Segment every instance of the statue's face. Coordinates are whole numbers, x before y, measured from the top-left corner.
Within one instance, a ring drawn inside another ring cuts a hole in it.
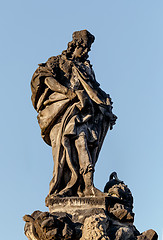
[[[90,51],[90,47],[86,45],[85,46],[81,45],[80,45],[76,47],[73,53],[73,58],[78,59],[82,59],[86,60],[88,57],[88,52]]]

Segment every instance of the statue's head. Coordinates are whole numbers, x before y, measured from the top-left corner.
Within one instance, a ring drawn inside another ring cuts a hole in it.
[[[73,33],[72,38],[73,36],[73,40],[72,41],[68,43],[67,54],[69,56],[71,56],[71,58],[79,59],[82,60],[82,61],[87,59],[88,57],[88,52],[90,51],[92,43],[94,42],[95,38],[91,33],[86,30],[80,30],[82,31],[77,31]]]

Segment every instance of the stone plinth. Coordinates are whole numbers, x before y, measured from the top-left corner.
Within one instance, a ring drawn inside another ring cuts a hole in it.
[[[52,196],[48,196],[45,201],[48,208],[49,206],[49,212],[36,211],[29,215],[24,215],[24,221],[26,222],[25,229],[25,233],[29,240],[50,240],[54,239],[63,240],[69,239],[74,240],[98,240],[102,239],[109,240],[146,240],[144,239],[153,240],[157,240],[158,238],[157,233],[151,229],[141,234],[136,228],[133,224],[134,216],[130,205],[123,205],[123,200],[116,197],[105,197],[105,193],[102,197],[69,197],[61,198]]]
[[[96,209],[105,209],[105,202],[106,197],[102,196],[103,197],[70,197],[60,198],[52,196],[48,196],[45,201],[47,207],[49,208],[49,212],[51,213],[56,212],[66,212],[70,214],[72,214],[77,211],[86,210],[84,211],[91,209],[91,210]]]

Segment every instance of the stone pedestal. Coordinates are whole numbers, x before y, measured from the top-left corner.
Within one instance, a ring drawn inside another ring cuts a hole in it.
[[[49,208],[49,212],[51,213],[56,212],[66,212],[73,215],[74,214],[78,211],[83,211],[81,210],[87,211],[91,209],[91,210],[98,209],[105,209],[105,205],[106,197],[70,197],[60,198],[52,196],[48,196],[45,201],[46,206]]]
[[[25,230],[26,235],[29,240],[52,240],[56,239],[59,240],[63,239],[82,240],[128,240],[157,240],[158,237],[156,232],[153,230],[149,230],[141,234],[136,228],[133,224],[133,218],[128,218],[128,215],[132,216],[128,210],[121,204],[119,199],[107,197],[83,197],[81,198],[75,197],[57,198],[55,197],[51,196],[46,198],[46,206],[48,206],[50,212],[46,212],[36,211],[30,215],[24,215],[24,221],[26,221]],[[113,207],[115,201],[115,210]]]
[[[158,238],[157,233],[151,229],[142,233],[139,232],[133,224],[134,220],[133,205],[133,199],[132,194],[128,187],[121,181],[117,179],[112,179],[105,185],[105,193],[101,193],[101,195],[97,197],[57,197],[53,195],[47,196],[45,201],[46,205],[49,208],[49,212],[44,212],[36,211],[30,215],[25,215],[24,219],[26,222],[25,229],[25,233],[29,240],[62,240],[66,239],[79,240],[141,240],[157,240]]]
[[[25,233],[29,240],[40,240],[63,239],[87,239],[85,235],[82,238],[82,232],[83,226],[85,230],[85,234],[88,230],[87,225],[88,220],[92,215],[95,220],[96,230],[96,232],[98,228],[101,224],[101,228],[105,228],[105,233],[109,222],[106,216],[105,211],[105,203],[106,199],[104,196],[100,197],[70,197],[60,198],[52,196],[48,196],[45,201],[46,205],[49,209],[49,212],[44,212],[36,211],[30,215],[24,215],[24,221],[26,221],[25,229]],[[95,237],[95,231],[93,234],[93,238],[87,238],[90,239],[100,239]],[[100,237],[102,232],[101,230],[98,230],[98,236]],[[89,230],[89,237],[92,231]]]

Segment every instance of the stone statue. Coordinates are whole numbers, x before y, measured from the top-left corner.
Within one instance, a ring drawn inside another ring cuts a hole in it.
[[[73,32],[73,40],[69,42],[67,50],[63,51],[61,55],[49,58],[47,62],[39,65],[32,78],[31,84],[32,94],[32,102],[34,107],[38,113],[38,120],[41,130],[41,134],[44,141],[52,147],[54,166],[53,177],[50,183],[50,190],[48,195],[45,200],[45,204],[49,208],[49,212],[34,211],[31,215],[27,214],[23,218],[26,223],[24,228],[25,234],[29,240],[53,240],[51,239],[65,240],[69,239],[76,240],[98,240],[102,239],[111,240],[157,240],[158,236],[156,232],[151,229],[141,233],[134,227],[133,198],[132,193],[125,183],[118,179],[116,171],[112,173],[102,192],[93,186],[93,178],[94,168],[102,145],[107,132],[110,127],[111,130],[117,118],[112,112],[112,102],[110,96],[101,89],[99,83],[96,81],[92,66],[88,60],[88,54],[95,37],[86,30]]]
[[[112,112],[112,102],[110,96],[101,89],[99,83],[96,81],[92,66],[88,60],[88,53],[95,38],[86,30],[73,32],[73,40],[69,42],[67,50],[63,51],[61,55],[49,58],[47,62],[39,65],[32,78],[31,84],[32,94],[32,102],[34,107],[38,113],[38,120],[41,130],[42,137],[47,144],[52,146],[52,150],[54,163],[53,177],[50,183],[50,189],[49,194],[58,197],[79,196],[77,197],[92,196],[97,196],[102,193],[93,185],[93,178],[94,168],[104,139],[109,127],[111,130],[117,118]]]

